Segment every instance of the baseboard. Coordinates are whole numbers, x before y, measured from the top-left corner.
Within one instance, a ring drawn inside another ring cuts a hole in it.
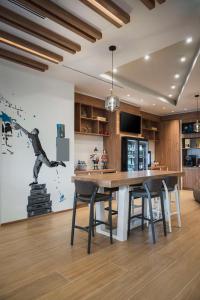
[[[48,216],[55,214],[63,213],[67,212],[72,211],[72,208],[68,209],[67,209],[54,212],[49,213],[42,215],[35,216],[31,217],[18,220],[2,223],[1,222],[0,226],[4,226],[13,224],[27,221],[30,221],[46,217],[50,217]],[[88,205],[84,203],[82,204],[78,204],[77,207],[78,209],[84,207],[85,207]]]

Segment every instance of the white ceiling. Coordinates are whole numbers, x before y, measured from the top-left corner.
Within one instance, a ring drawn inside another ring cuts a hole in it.
[[[11,4],[6,0],[0,0],[1,4],[60,34],[76,42],[81,44],[82,50],[78,53],[74,55],[68,53],[47,43],[2,23],[0,23],[2,29],[38,44],[63,56],[65,61],[57,65],[48,62],[49,68],[45,75],[65,80],[74,83],[77,91],[104,99],[109,93],[110,84],[87,76],[64,67],[64,66],[76,69],[101,79],[100,74],[107,72],[111,69],[111,58],[107,47],[112,44],[117,46],[115,61],[118,71],[117,75],[125,77],[132,81],[136,81],[161,93],[167,96],[171,93],[170,86],[176,82],[173,78],[174,72],[182,74],[178,84],[180,86],[188,65],[183,66],[177,62],[177,58],[181,55],[188,56],[188,64],[191,59],[200,37],[199,31],[200,25],[200,0],[167,0],[161,5],[157,4],[155,9],[149,10],[138,0],[114,0],[131,15],[131,22],[119,29],[114,26],[77,0],[54,0],[55,3],[69,10],[84,20],[85,20],[102,31],[103,38],[95,43],[91,43],[77,35],[48,19],[42,19],[31,14]],[[174,112],[185,112],[184,108],[189,111],[195,109],[195,101],[191,100],[195,92],[200,91],[200,59],[198,59],[185,88],[178,105],[175,107],[151,96],[135,90],[125,84],[120,84],[121,87],[116,87],[115,92],[124,100],[135,104],[142,107],[143,110],[162,115]],[[187,36],[193,36],[193,43],[186,46],[184,41]],[[147,62],[142,59],[147,53],[151,55],[151,59]],[[13,48],[12,51],[20,53],[22,52]],[[34,58],[39,61],[46,62],[38,58]],[[12,64],[11,63],[1,61],[5,64]],[[7,45],[3,48],[11,49]],[[23,53],[23,54],[29,57],[33,56]],[[37,72],[33,71],[27,69],[28,72]],[[19,68],[25,68],[20,65]]]

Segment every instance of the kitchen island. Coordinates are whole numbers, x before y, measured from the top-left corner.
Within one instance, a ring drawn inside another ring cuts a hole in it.
[[[120,241],[124,241],[127,240],[127,232],[128,212],[129,190],[130,185],[134,185],[141,184],[146,180],[152,178],[162,178],[166,176],[176,176],[181,177],[183,174],[183,172],[177,171],[169,171],[149,170],[144,171],[120,172],[115,173],[101,174],[96,174],[76,176],[72,176],[72,183],[76,180],[87,181],[91,181],[97,183],[101,191],[105,188],[110,188],[117,187],[119,188],[117,200],[118,200],[118,216],[116,233],[112,237]],[[96,217],[100,220],[105,220],[105,215],[104,204],[105,203],[101,202],[96,204]],[[97,227],[97,232],[105,235],[109,235],[106,230],[105,225],[101,225]]]

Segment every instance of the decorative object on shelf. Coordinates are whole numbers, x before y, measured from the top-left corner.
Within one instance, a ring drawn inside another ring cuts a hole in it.
[[[94,153],[90,155],[90,159],[92,160],[93,164],[93,168],[94,170],[98,170],[99,168],[98,169],[99,158],[98,151],[97,147],[95,147],[93,152]]]
[[[103,169],[107,169],[108,157],[108,156],[107,152],[104,148],[103,151],[101,158],[102,167]]]
[[[87,169],[87,165],[85,161],[82,161],[78,160],[78,162],[76,166],[75,170],[80,171],[85,171]]]
[[[108,120],[104,117],[98,116],[97,115],[96,120],[106,122]]]
[[[60,138],[65,138],[65,125],[63,124],[58,124],[56,125],[57,127],[57,137]]]
[[[194,127],[193,128],[195,132],[199,133],[200,131],[200,122],[198,118],[198,108],[199,94],[195,94],[195,98],[197,99],[197,119],[195,123],[194,122]]]
[[[116,46],[112,45],[109,47],[109,51],[113,52],[112,53],[112,80],[111,87],[112,85],[111,90],[111,95],[106,97],[105,102],[105,106],[106,110],[113,112],[114,111],[118,110],[120,106],[120,101],[118,97],[119,96],[114,95],[113,92],[113,53],[116,49]]]

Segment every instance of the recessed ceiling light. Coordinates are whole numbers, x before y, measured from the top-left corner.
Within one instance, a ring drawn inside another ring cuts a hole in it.
[[[154,106],[157,104],[153,103],[153,107]]]
[[[144,58],[146,61],[150,59],[150,56],[149,55],[145,55]]]
[[[141,97],[140,101],[143,102],[144,101]]]
[[[127,97],[130,97],[130,94],[127,94]]]
[[[168,97],[171,98],[172,98],[172,94],[169,94]]]
[[[115,68],[113,68],[113,73],[117,73],[117,69]]]
[[[177,86],[173,85],[172,84],[171,89],[175,89],[176,87]]]
[[[184,108],[184,111],[187,111],[187,108]]]
[[[174,110],[170,111],[173,113],[174,113]]]
[[[186,61],[186,57],[181,57],[180,60],[181,62],[185,62]]]
[[[192,43],[193,39],[192,37],[188,37],[186,40],[187,45],[188,44]]]
[[[167,107],[162,107],[163,110],[167,109],[165,108]]]
[[[180,78],[180,74],[175,74],[174,77],[176,79]]]

